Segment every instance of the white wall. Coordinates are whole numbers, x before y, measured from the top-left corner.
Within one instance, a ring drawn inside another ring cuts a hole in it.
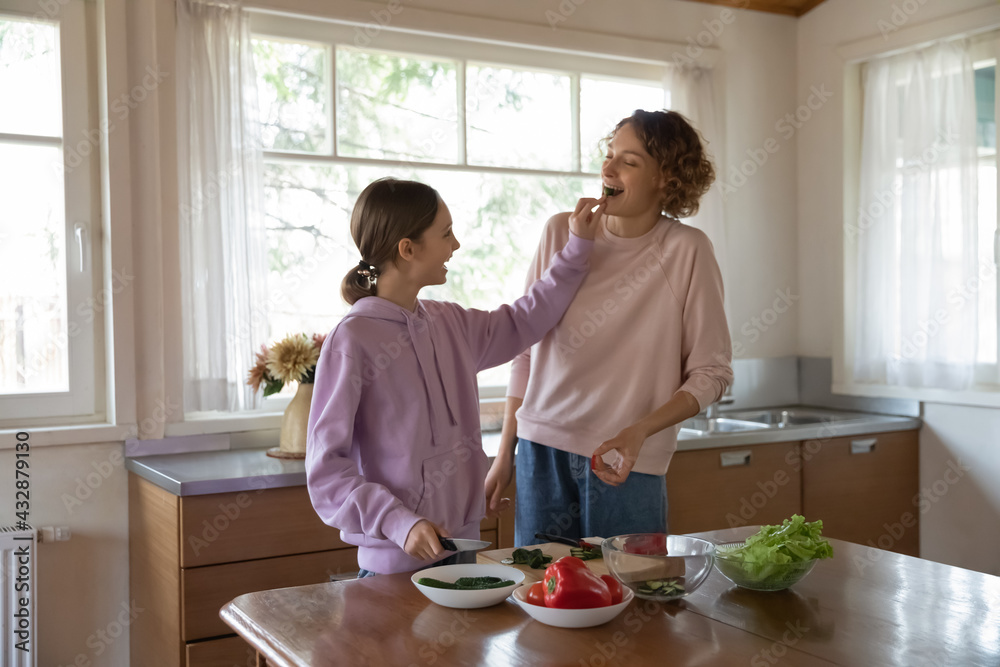
[[[69,541],[40,544],[34,564],[39,598],[35,632],[39,654],[38,665],[48,667],[60,665],[128,665],[128,631],[119,624],[118,617],[129,604],[127,479],[123,464],[123,443],[110,444],[36,447],[30,451],[30,521],[35,526],[70,526],[73,535]],[[14,495],[13,466],[4,465],[5,474],[0,477],[0,496],[12,507]],[[5,451],[2,458],[13,461],[13,451]]]
[[[799,313],[799,354],[824,358],[832,356],[842,323],[842,238],[844,169],[843,154],[843,64],[836,52],[838,46],[865,38],[881,36],[880,28],[895,22],[905,26],[931,21],[995,3],[990,0],[828,0],[799,20],[797,53],[799,97],[815,85],[826,85],[835,94],[828,105],[802,128],[798,137],[798,276],[802,294]],[[924,404],[925,426],[921,433],[921,487],[930,490],[936,499],[922,515],[921,554],[927,558],[1000,575],[1000,535],[995,531],[1000,519],[1000,410],[933,404]],[[942,481],[950,460],[972,467],[972,471],[945,487]],[[934,484],[948,492],[939,497],[933,492]],[[898,13],[904,3],[911,12]]]

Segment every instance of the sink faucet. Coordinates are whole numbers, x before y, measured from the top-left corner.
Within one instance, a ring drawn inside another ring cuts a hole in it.
[[[715,419],[719,417],[719,405],[728,405],[733,403],[735,399],[732,394],[732,385],[727,387],[727,388],[722,397],[716,402],[711,404],[706,408],[705,415],[707,419]]]

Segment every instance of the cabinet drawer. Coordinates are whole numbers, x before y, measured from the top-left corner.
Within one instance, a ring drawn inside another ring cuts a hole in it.
[[[512,499],[510,507],[495,517],[482,519],[479,530],[484,534],[491,531],[495,532],[495,537],[482,537],[482,539],[491,539],[494,543],[493,549],[513,547],[514,500],[516,493],[515,481],[513,479],[503,492],[502,497]]]
[[[238,637],[230,637],[221,639],[188,644],[186,648],[186,667],[257,667],[256,650]]]
[[[220,608],[239,595],[257,591],[329,582],[330,575],[357,570],[357,548],[337,550],[182,570],[182,629],[184,642],[230,634],[232,630],[219,617]]]
[[[324,524],[314,512],[305,486],[290,487],[184,497],[180,498],[181,567],[193,567],[335,549],[347,547],[340,539],[338,530]]]
[[[806,441],[802,444],[803,476],[803,507],[807,520],[823,519],[825,536],[916,556],[919,551],[919,510],[914,501],[919,492],[918,431],[905,431],[851,437]]]
[[[799,443],[791,442],[680,452],[675,453],[666,476],[670,533],[676,534],[712,530],[747,525],[780,523],[783,519],[801,511],[801,481],[798,457]]]
[[[487,547],[488,550],[501,548],[497,546],[498,542],[498,535],[496,530],[488,530],[486,531],[481,531],[480,538],[482,540],[492,542],[491,546]]]

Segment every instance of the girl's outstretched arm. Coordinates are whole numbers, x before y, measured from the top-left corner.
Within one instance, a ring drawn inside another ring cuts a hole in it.
[[[529,287],[526,294],[514,302],[487,313],[480,311],[469,311],[470,342],[478,360],[478,371],[505,363],[538,341],[560,321],[589,269],[588,260],[593,244],[593,240],[606,203],[603,197],[599,199],[581,198],[568,222],[571,233],[568,242],[552,259],[549,269]]]

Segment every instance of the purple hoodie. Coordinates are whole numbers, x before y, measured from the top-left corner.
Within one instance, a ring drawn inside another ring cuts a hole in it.
[[[560,320],[588,270],[587,260],[594,242],[574,236],[556,256],[547,272],[519,300],[490,312],[465,309],[453,303],[418,300],[415,313],[380,297],[361,298],[327,337],[319,358],[309,421],[306,466],[309,493],[316,512],[325,523],[340,529],[343,541],[359,546],[358,563],[362,568],[382,574],[413,571],[430,563],[407,556],[402,547],[411,528],[423,517],[439,525],[452,537],[479,539],[479,524],[485,513],[484,483],[489,464],[481,442],[477,372],[506,362],[543,337]]]

